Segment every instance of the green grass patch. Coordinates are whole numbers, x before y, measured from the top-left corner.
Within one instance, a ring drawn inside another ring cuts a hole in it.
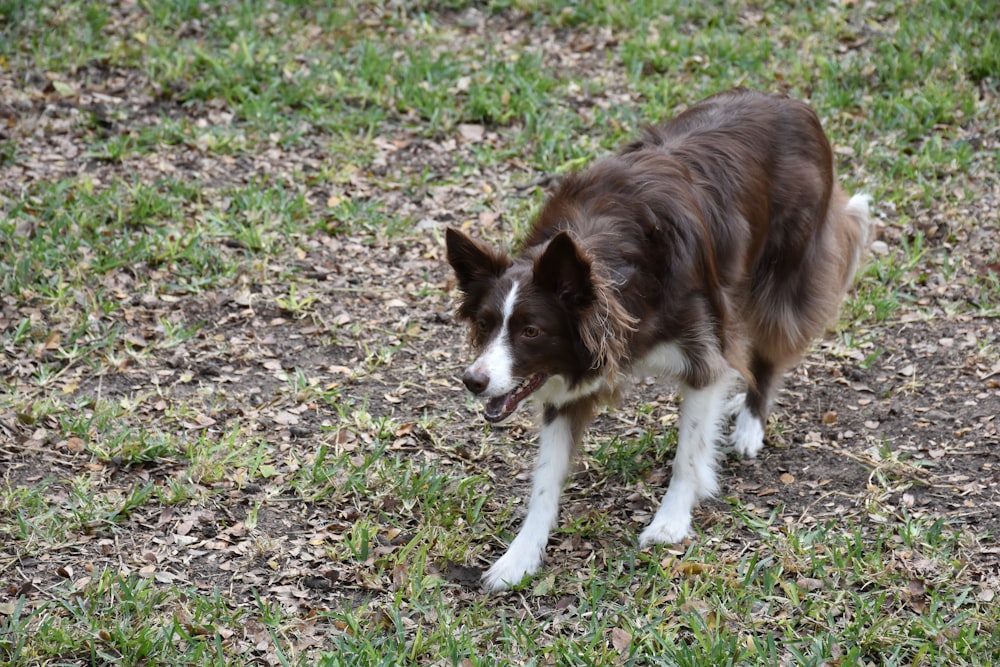
[[[920,478],[943,495],[970,481],[941,480],[932,460],[903,461],[890,445],[899,434],[844,435],[838,446],[877,447],[867,486],[838,490],[836,520],[733,496],[689,544],[638,551],[631,507],[658,500],[660,476],[676,448],[675,424],[641,405],[636,424],[593,435],[541,572],[506,594],[486,597],[475,586],[476,572],[498,556],[520,521],[533,447],[521,427],[476,429],[473,403],[452,392],[461,334],[446,324],[450,307],[438,225],[458,225],[509,246],[523,236],[545,196],[543,177],[575,170],[698,99],[739,84],[809,99],[829,132],[846,189],[871,194],[881,245],[842,310],[839,353],[882,385],[887,343],[919,322],[947,321],[949,345],[964,346],[971,323],[986,331],[1000,304],[994,207],[1000,54],[995,5],[987,2],[700,3],[531,0],[314,3],[297,0],[173,0],[129,2],[0,1],[0,176],[0,585],[0,661],[6,664],[367,665],[988,665],[1000,660],[996,581],[984,563],[996,537],[955,522],[953,509],[890,502]],[[990,409],[996,345],[980,339],[963,351],[971,413]],[[992,448],[987,421],[940,432],[983,449]],[[873,384],[867,403],[838,407],[842,419],[894,390]],[[800,441],[777,426],[771,435],[787,448]]]

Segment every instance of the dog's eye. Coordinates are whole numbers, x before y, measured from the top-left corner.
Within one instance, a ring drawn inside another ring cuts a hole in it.
[[[527,338],[534,338],[539,335],[540,331],[537,327],[533,326],[526,326],[522,331],[522,335]]]
[[[489,328],[489,322],[484,318],[480,318],[476,320],[475,325],[476,329],[481,333],[486,332]]]

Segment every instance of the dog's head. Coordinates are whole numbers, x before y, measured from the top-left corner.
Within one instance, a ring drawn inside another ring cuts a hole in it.
[[[555,234],[534,257],[512,259],[503,253],[491,250],[459,231],[449,228],[446,234],[447,258],[454,270],[462,296],[457,309],[457,316],[469,324],[471,341],[478,357],[463,373],[463,382],[472,393],[487,399],[485,417],[490,422],[499,422],[511,415],[521,403],[553,377],[560,376],[566,387],[572,387],[589,375],[596,374],[601,364],[589,323],[599,298],[599,283],[593,275],[590,261],[565,231]]]

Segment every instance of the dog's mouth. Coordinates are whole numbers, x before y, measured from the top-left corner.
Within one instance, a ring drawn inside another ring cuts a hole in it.
[[[541,374],[533,374],[523,380],[514,390],[491,399],[486,403],[484,417],[489,423],[498,423],[510,416],[517,408],[523,400],[529,396],[543,384],[546,378]]]

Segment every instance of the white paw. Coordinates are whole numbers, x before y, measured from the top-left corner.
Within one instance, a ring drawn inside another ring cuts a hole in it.
[[[673,544],[682,542],[690,534],[691,526],[691,518],[690,514],[679,513],[672,516],[661,516],[662,512],[658,511],[652,522],[644,529],[639,538],[640,546],[644,548],[652,544]]]
[[[731,438],[733,448],[737,453],[745,458],[755,458],[763,447],[764,431],[760,420],[744,408],[739,412]]]
[[[542,562],[542,554],[540,550],[533,553],[518,549],[513,546],[483,575],[482,582],[485,589],[490,592],[498,592],[506,590],[520,583],[524,577],[535,573],[540,569]]]

